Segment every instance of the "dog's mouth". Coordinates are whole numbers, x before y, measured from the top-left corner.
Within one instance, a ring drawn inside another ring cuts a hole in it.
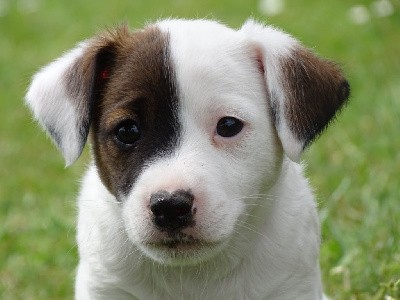
[[[215,243],[208,242],[180,232],[176,234],[163,238],[157,241],[149,242],[148,246],[171,251],[182,251],[198,250],[204,247],[210,247]]]
[[[183,265],[190,264],[195,264],[212,256],[222,248],[223,243],[219,242],[213,242],[195,238],[193,236],[180,233],[179,234],[160,239],[156,241],[152,241],[145,244],[146,252],[154,259],[162,263]]]

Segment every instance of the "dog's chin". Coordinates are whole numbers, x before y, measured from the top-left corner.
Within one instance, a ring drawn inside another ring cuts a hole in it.
[[[163,240],[147,242],[140,245],[140,248],[144,254],[153,260],[164,265],[179,266],[184,266],[195,265],[208,260],[215,256],[223,249],[226,244],[226,241],[211,242],[197,239],[169,238]]]

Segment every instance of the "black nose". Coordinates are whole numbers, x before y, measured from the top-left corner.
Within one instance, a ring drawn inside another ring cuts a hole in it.
[[[160,191],[151,195],[150,200],[150,208],[154,216],[153,221],[158,228],[172,233],[176,232],[191,225],[193,222],[193,216],[192,209],[194,197],[190,191],[178,190],[172,193],[164,191]]]

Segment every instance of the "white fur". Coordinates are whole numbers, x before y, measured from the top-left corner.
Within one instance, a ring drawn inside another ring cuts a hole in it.
[[[181,143],[171,156],[154,159],[141,173],[129,194],[120,203],[106,189],[100,179],[95,165],[91,165],[83,180],[78,202],[78,241],[80,258],[76,281],[76,299],[323,299],[318,259],[319,251],[319,225],[315,201],[301,166],[291,160],[298,160],[302,149],[284,122],[276,130],[269,114],[267,89],[276,89],[279,101],[284,101],[285,91],[281,90],[278,57],[290,55],[291,49],[297,42],[291,37],[275,29],[249,21],[237,32],[216,22],[168,20],[157,23],[161,30],[170,34],[171,54],[179,88],[180,106],[179,116],[183,130]],[[185,255],[174,257],[168,251],[149,246],[148,242],[159,241],[166,237],[152,225],[148,204],[150,195],[160,190],[174,191],[178,189],[190,189],[194,195],[197,208],[196,226],[182,230],[213,245],[206,249],[191,250]],[[68,138],[69,144],[61,147],[69,163],[78,155],[74,141],[74,111],[64,99],[68,97],[59,81],[63,71],[81,52],[80,47],[43,70],[35,77],[27,98],[36,116],[46,123],[55,123]],[[241,133],[228,140],[215,134],[216,123],[224,116],[233,116],[243,121],[245,125]],[[255,44],[262,52],[267,74],[261,74],[255,60]],[[62,111],[66,112],[65,118],[56,121]],[[49,102],[52,97],[57,105]],[[284,152],[292,159],[286,159]]]
[[[271,99],[271,101],[277,101],[276,105],[277,105],[280,115],[279,117],[280,121],[277,125],[277,131],[286,154],[290,159],[296,162],[300,162],[300,156],[303,150],[303,141],[299,141],[290,130],[286,119],[283,114],[285,110],[284,108],[288,92],[282,86],[283,80],[279,63],[279,59],[286,57],[291,55],[291,51],[298,45],[297,41],[289,35],[269,26],[264,26],[253,21],[254,20],[248,20],[242,27],[240,31],[258,45],[263,57],[263,61],[265,66],[265,73],[266,83],[269,91],[271,91],[276,95],[276,99]]]
[[[53,140],[63,155],[68,166],[74,162],[79,156],[82,150],[78,134],[79,130],[77,122],[77,113],[76,108],[72,105],[71,96],[66,92],[64,78],[65,72],[83,53],[86,43],[82,42],[75,48],[41,70],[34,76],[30,87],[26,95],[26,100],[32,111],[35,117],[39,121],[43,128],[47,131],[49,126],[63,138],[58,141]],[[50,137],[52,133],[48,132]]]

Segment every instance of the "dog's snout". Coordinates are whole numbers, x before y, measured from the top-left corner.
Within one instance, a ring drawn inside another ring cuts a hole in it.
[[[190,226],[193,222],[193,204],[194,196],[190,191],[178,190],[170,194],[168,191],[160,191],[151,195],[150,200],[150,209],[153,214],[153,221],[158,228],[170,232],[175,232]]]

